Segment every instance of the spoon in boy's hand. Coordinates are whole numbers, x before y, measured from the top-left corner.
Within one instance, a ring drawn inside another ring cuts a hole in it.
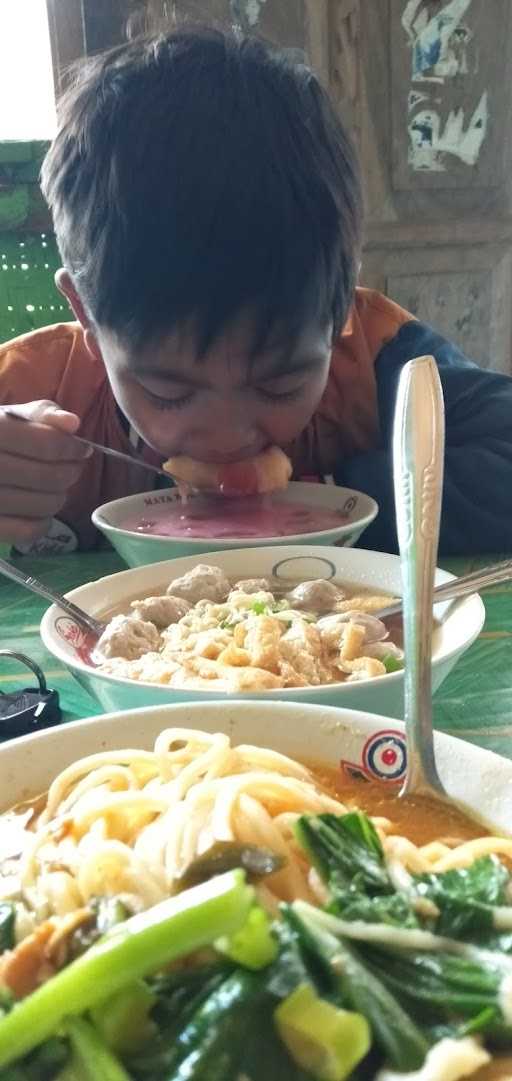
[[[180,489],[180,483],[170,472],[147,462],[139,456],[126,454],[84,438],[73,433],[69,436],[78,443],[89,447],[94,450],[122,461],[132,466],[139,467],[156,475],[164,477],[169,481],[173,481]],[[31,409],[28,415],[24,406],[13,405],[1,406],[4,413],[18,420],[26,422],[44,423],[43,419],[39,419],[37,410]],[[42,402],[40,414],[41,418],[46,414],[47,404]]]

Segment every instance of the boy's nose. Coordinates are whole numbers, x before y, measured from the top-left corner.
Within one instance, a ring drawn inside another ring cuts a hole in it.
[[[262,436],[253,423],[246,410],[235,407],[228,402],[222,402],[212,415],[208,441],[212,452],[212,459],[221,458],[236,460],[258,452],[261,448]]]

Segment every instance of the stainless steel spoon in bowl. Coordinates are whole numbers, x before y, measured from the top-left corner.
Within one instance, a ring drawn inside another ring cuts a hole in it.
[[[63,595],[57,592],[36,578],[27,574],[16,566],[0,558],[0,573],[18,584],[23,586],[36,594],[57,605],[65,612],[89,635],[96,641],[105,630],[106,624],[94,618]]]
[[[414,794],[446,796],[436,768],[433,739],[431,670],[434,578],[437,559],[444,470],[444,407],[441,383],[434,358],[426,356],[411,361],[403,368],[398,387],[393,436],[393,462],[397,531],[402,567],[402,590],[405,660],[404,683],[405,722],[407,742],[407,774],[400,796]]]

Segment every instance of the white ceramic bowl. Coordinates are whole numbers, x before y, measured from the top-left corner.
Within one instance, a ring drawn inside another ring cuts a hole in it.
[[[169,726],[228,733],[234,744],[247,743],[268,747],[303,761],[315,761],[343,770],[357,771],[374,780],[397,783],[403,779],[406,765],[406,747],[402,724],[387,717],[328,707],[279,702],[259,703],[227,701],[207,704],[195,703],[135,710],[75,722],[0,745],[1,809],[45,791],[56,774],[76,759],[97,752],[128,747],[150,749],[158,733]],[[440,776],[449,794],[463,803],[482,819],[509,834],[512,817],[512,762],[480,748],[445,734],[435,733],[436,755]]]
[[[319,578],[334,579],[353,587],[370,587],[396,595],[401,593],[400,562],[397,556],[338,547],[311,549],[307,546],[283,546],[228,551],[164,562],[121,572],[75,589],[67,595],[90,614],[101,617],[108,610],[121,605],[127,608],[131,599],[164,591],[171,580],[180,576],[200,562],[209,562],[222,568],[230,578],[275,576],[292,581]],[[53,605],[44,615],[41,625],[42,640],[49,651],[67,666],[80,683],[108,710],[165,703],[197,700],[210,701],[226,696],[212,692],[186,691],[164,686],[127,680],[99,673],[84,658],[85,637],[76,624]],[[361,682],[333,684],[310,688],[290,688],[243,696],[249,698],[290,700],[343,706],[403,717],[403,672],[398,672]],[[433,657],[433,685],[436,690],[459,657],[475,639],[483,626],[485,612],[481,599],[474,594],[455,605],[438,605],[436,613],[442,621],[436,633]],[[437,584],[449,580],[452,576],[438,569],[436,576]]]
[[[172,489],[143,493],[106,503],[95,510],[92,516],[93,523],[107,538],[129,566],[134,567],[177,557],[242,548],[288,544],[328,545],[337,544],[351,548],[378,513],[378,505],[371,497],[357,491],[332,485],[293,482],[279,496],[279,501],[305,503],[318,508],[341,511],[348,517],[348,521],[332,529],[286,537],[214,539],[188,539],[148,535],[123,528],[123,523],[132,518],[147,518],[152,509],[166,504],[173,505],[179,498],[177,491]]]

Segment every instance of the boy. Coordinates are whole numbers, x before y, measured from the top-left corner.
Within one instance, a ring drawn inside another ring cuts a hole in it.
[[[43,165],[42,186],[52,210],[63,266],[56,279],[79,322],[35,331],[0,348],[0,403],[27,403],[28,425],[0,413],[0,539],[23,549],[37,538],[49,534],[55,546],[92,545],[96,539],[88,517],[97,504],[148,487],[145,475],[99,455],[88,456],[68,437],[71,432],[127,452],[134,446],[157,462],[180,453],[205,462],[238,462],[276,443],[291,455],[295,477],[333,475],[336,481],[371,493],[381,505],[377,521],[364,535],[364,546],[396,549],[390,447],[394,400],[400,368],[410,358],[430,352],[436,357],[444,387],[447,417],[446,476],[441,541],[443,554],[502,551],[512,548],[512,380],[471,365],[457,349],[383,296],[355,288],[361,244],[361,197],[358,170],[349,141],[320,85],[310,72],[260,42],[217,31],[184,31],[124,45],[90,62],[62,105],[59,133]]]

